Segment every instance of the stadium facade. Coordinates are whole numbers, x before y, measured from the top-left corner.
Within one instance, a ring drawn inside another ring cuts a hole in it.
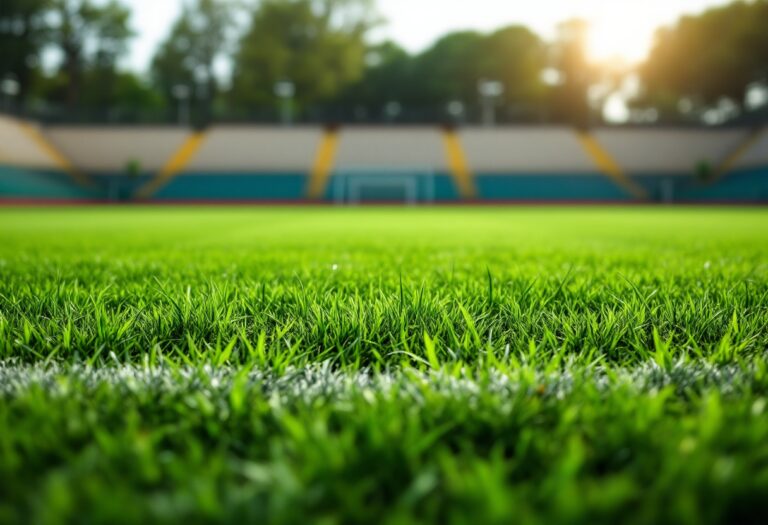
[[[407,202],[417,203],[506,202],[694,202],[768,203],[768,133],[767,129],[699,128],[599,128],[584,132],[564,127],[372,127],[352,126],[344,127],[214,126],[201,132],[174,127],[43,126],[0,115],[0,202],[252,202],[256,203]]]

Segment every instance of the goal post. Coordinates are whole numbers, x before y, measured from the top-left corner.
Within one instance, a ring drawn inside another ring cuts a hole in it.
[[[358,205],[368,203],[401,203],[412,206],[423,204],[432,204],[435,200],[435,173],[433,169],[427,168],[378,168],[366,167],[364,168],[349,168],[337,171],[333,176],[334,181],[332,191],[333,200],[338,205]]]

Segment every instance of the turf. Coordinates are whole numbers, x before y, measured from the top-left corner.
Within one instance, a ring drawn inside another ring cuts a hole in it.
[[[82,209],[0,208],[0,523],[209,521],[284,523],[344,523],[761,522],[768,504],[768,210],[740,208],[555,208],[367,209],[94,207]]]

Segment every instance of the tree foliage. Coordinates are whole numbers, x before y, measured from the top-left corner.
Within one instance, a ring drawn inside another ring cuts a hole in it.
[[[130,12],[125,6],[116,0],[111,0],[104,4],[97,4],[90,0],[51,0],[51,43],[61,52],[62,58],[61,70],[67,81],[66,103],[71,107],[75,107],[79,104],[84,72],[87,68],[93,68],[99,72],[100,88],[101,93],[109,93],[113,87],[117,60],[127,52],[128,42],[133,35],[133,30],[129,27]]]
[[[372,43],[370,30],[380,22],[371,0],[184,0],[183,9],[154,54],[148,76],[119,67],[133,36],[129,9],[123,0],[0,0],[0,81],[19,88],[15,98],[20,107],[53,108],[66,106],[73,117],[94,110],[106,116],[122,108],[156,112],[158,116],[172,115],[180,85],[188,91],[194,116],[199,123],[220,116],[243,118],[273,116],[280,102],[274,86],[282,81],[291,81],[296,92],[292,100],[300,118],[335,120],[384,120],[441,121],[460,110],[461,116],[475,121],[482,106],[477,84],[483,80],[498,81],[504,90],[495,100],[500,119],[565,122],[579,126],[589,125],[605,100],[636,77],[641,88],[631,103],[663,118],[699,118],[724,104],[743,111],[747,92],[758,86],[768,87],[768,0],[743,0],[679,19],[677,23],[659,31],[647,62],[636,69],[602,67],[592,63],[585,52],[589,26],[584,20],[564,21],[554,41],[546,41],[523,26],[509,26],[490,33],[459,31],[446,34],[422,52],[411,54],[393,42]]]
[[[597,72],[590,64],[586,53],[589,25],[586,21],[579,19],[571,19],[560,24],[558,28],[558,37],[551,49],[554,67],[560,73],[562,81],[554,87],[550,106],[553,118],[559,121],[564,121],[583,128],[589,124],[590,114],[588,95],[589,88],[597,81]]]
[[[173,91],[176,86],[186,86],[193,97],[199,101],[205,114],[209,113],[219,88],[214,69],[217,60],[226,56],[230,49],[232,24],[236,5],[230,0],[196,0],[184,4],[181,15],[174,23],[167,38],[163,41],[152,60],[151,71],[153,82],[168,102],[173,103]]]
[[[246,107],[268,106],[275,101],[274,86],[278,81],[288,80],[295,85],[297,103],[302,106],[329,100],[363,75],[367,48],[365,38],[367,32],[377,22],[370,0],[265,0],[253,14],[251,25],[242,38],[234,60],[232,100],[234,104]]]
[[[48,0],[1,0],[0,7],[0,80],[5,79],[15,80],[19,86],[19,97],[21,101],[25,100],[29,92],[34,76],[35,69],[39,61],[39,55],[48,38],[49,30],[45,19],[48,6]]]
[[[342,93],[339,103],[343,102],[363,108],[368,117],[380,115],[387,104],[397,103],[407,108],[417,108],[430,113],[416,117],[444,118],[448,104],[459,102],[463,108],[474,108],[478,101],[478,82],[483,79],[499,80],[506,87],[499,103],[505,108],[529,110],[542,102],[546,89],[541,80],[541,72],[546,66],[546,45],[533,33],[522,26],[511,26],[489,34],[470,31],[455,32],[444,36],[422,53],[412,56],[394,43],[388,42],[372,48],[369,54],[369,64],[361,80]]]
[[[721,99],[727,99],[739,106],[743,104],[747,88],[755,82],[768,82],[768,1],[760,0],[751,2],[738,2],[708,10],[700,15],[682,17],[674,26],[658,30],[654,47],[647,61],[640,71],[645,89],[642,102],[658,107],[668,112],[676,112],[681,99],[687,99],[689,106],[696,108],[715,106]]]

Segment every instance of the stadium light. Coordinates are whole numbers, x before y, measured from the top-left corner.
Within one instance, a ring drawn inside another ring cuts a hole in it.
[[[292,120],[292,113],[293,99],[295,95],[295,84],[288,80],[283,80],[275,83],[274,88],[274,92],[281,102],[281,122],[285,125],[291,124]]]
[[[173,87],[172,92],[173,97],[178,100],[178,117],[180,125],[188,125],[190,120],[190,97],[191,91],[189,87],[182,84],[180,84]]]
[[[496,118],[495,110],[498,99],[504,94],[504,86],[500,81],[484,79],[478,80],[478,92],[480,96],[480,100],[482,109],[482,120],[484,125],[489,126],[494,126]]]

